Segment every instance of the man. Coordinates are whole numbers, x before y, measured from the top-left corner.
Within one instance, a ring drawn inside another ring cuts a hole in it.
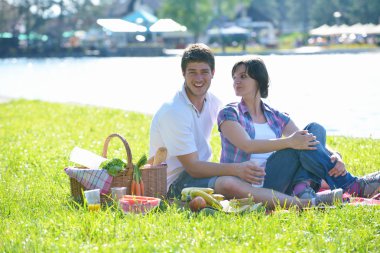
[[[215,70],[215,61],[214,56],[210,49],[204,44],[192,44],[185,49],[181,63],[182,73],[185,81],[182,88],[171,101],[162,105],[153,118],[150,131],[150,156],[154,155],[158,147],[166,147],[168,151],[167,163],[168,167],[168,197],[179,197],[182,189],[186,187],[209,187],[214,189],[216,193],[222,194],[228,198],[245,198],[252,195],[255,202],[262,202],[272,208],[278,204],[285,207],[295,205],[302,207],[318,204],[322,202],[332,204],[336,199],[341,200],[342,192],[338,190],[311,199],[299,199],[268,189],[252,187],[252,184],[258,183],[265,174],[264,170],[258,167],[251,161],[240,163],[215,163],[209,162],[211,155],[211,149],[209,141],[212,129],[215,123],[221,103],[215,96],[208,92]]]

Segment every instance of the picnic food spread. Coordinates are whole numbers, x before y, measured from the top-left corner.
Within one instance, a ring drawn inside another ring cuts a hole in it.
[[[132,152],[126,139],[118,133],[114,133],[107,136],[103,145],[103,152],[100,156],[90,151],[77,147],[71,152],[69,161],[75,165],[66,167],[64,170],[69,177],[71,194],[72,199],[77,202],[87,204],[89,209],[95,209],[99,208],[88,205],[93,203],[86,202],[87,196],[85,199],[83,192],[94,190],[99,190],[100,205],[111,205],[119,200],[123,195],[132,194],[135,196],[145,195],[141,198],[146,198],[153,197],[157,199],[163,198],[166,194],[167,188],[167,166],[165,162],[168,150],[164,147],[160,147],[152,159],[148,161],[145,153],[134,165],[132,161]],[[120,140],[124,145],[126,156],[126,161],[119,158],[107,158],[108,148],[110,141],[115,138]],[[149,166],[145,167],[143,166],[149,161]],[[139,198],[138,201],[143,201]]]
[[[118,134],[111,134],[106,140],[104,144],[102,157],[88,151],[75,147],[70,156],[70,161],[84,166],[65,168],[65,171],[70,178],[71,194],[75,201],[83,202],[83,191],[97,190],[100,200],[95,203],[89,202],[86,195],[88,210],[99,210],[102,204],[110,203],[109,201],[117,202],[124,212],[145,213],[158,206],[161,202],[161,198],[165,198],[167,189],[166,185],[167,171],[166,173],[167,166],[165,162],[167,155],[167,149],[164,147],[159,147],[154,156],[147,160],[146,154],[142,156],[134,166],[132,162],[132,153],[128,143],[123,137]],[[181,190],[181,200],[192,212],[209,214],[213,214],[218,212],[233,213],[262,212],[267,210],[262,203],[255,203],[252,198],[235,199],[225,200],[224,196],[220,194],[215,194],[213,188],[192,187],[188,187]],[[118,137],[123,143],[125,147],[127,156],[127,163],[118,158],[107,159],[107,150],[109,142],[113,137]],[[371,199],[357,198],[348,196],[344,202],[351,205],[380,205],[379,195]],[[111,196],[110,189],[117,189],[122,187],[125,191],[116,198]]]

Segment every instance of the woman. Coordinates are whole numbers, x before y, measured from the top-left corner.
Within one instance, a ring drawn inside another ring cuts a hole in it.
[[[313,198],[320,187],[323,178],[332,190],[340,188],[354,195],[364,197],[371,197],[380,191],[380,173],[375,173],[363,178],[357,178],[346,171],[345,166],[339,153],[331,152],[326,146],[326,130],[317,123],[310,123],[304,130],[300,130],[287,114],[279,112],[263,102],[261,98],[268,97],[269,76],[264,62],[258,58],[238,61],[232,68],[233,85],[236,95],[242,98],[240,103],[230,103],[219,112],[218,119],[218,125],[221,136],[222,146],[221,163],[243,162],[250,160],[257,161],[258,165],[265,167],[266,173],[263,186],[288,194],[292,194],[300,198]]]

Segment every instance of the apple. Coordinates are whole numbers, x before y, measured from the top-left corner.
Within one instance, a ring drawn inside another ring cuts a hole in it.
[[[196,212],[206,207],[207,203],[206,203],[205,199],[199,196],[196,197],[189,202],[189,206],[191,211]]]

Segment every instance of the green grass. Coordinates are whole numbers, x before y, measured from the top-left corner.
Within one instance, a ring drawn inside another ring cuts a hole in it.
[[[143,154],[148,152],[149,140],[149,128],[151,116],[114,109],[33,101],[18,100],[0,105],[0,252],[213,252],[380,252],[380,208],[345,206],[323,211],[313,210],[302,212],[292,210],[286,213],[278,212],[269,215],[252,213],[244,215],[219,214],[215,216],[196,216],[173,205],[166,210],[145,215],[124,215],[112,208],[104,209],[100,212],[89,212],[83,207],[74,205],[70,200],[69,180],[63,170],[68,164],[69,153],[76,145],[100,154],[106,137],[110,134],[116,132],[124,136],[131,146],[134,163]],[[349,169],[356,175],[362,175],[379,169],[380,140],[338,137],[328,137],[329,145],[342,153]],[[125,158],[125,152],[120,140],[111,140],[107,156]],[[213,160],[217,162],[220,149],[219,136],[214,128],[212,139],[214,153]]]

